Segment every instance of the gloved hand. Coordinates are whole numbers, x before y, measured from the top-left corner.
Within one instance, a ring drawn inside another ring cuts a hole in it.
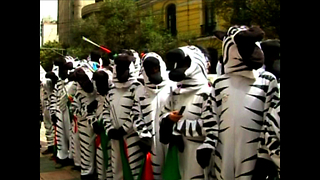
[[[170,120],[168,116],[164,118],[163,118],[160,124],[160,130],[159,128],[160,138],[160,142],[164,144],[168,144],[170,141],[172,134],[172,133],[174,122]]]
[[[94,133],[98,135],[100,135],[104,130],[104,128],[100,126],[98,122],[96,121],[93,123],[92,124]]]
[[[54,126],[55,124],[56,126],[57,120],[57,118],[55,114],[54,114],[52,115],[51,116],[51,120]]]
[[[149,152],[151,151],[152,139],[153,138],[143,137],[145,138],[141,138],[138,142],[138,144],[141,150],[145,155]]]
[[[117,129],[113,128],[115,129],[110,129],[108,133],[109,138],[116,140],[118,140],[123,137],[123,136],[127,134],[124,130],[123,127],[118,128],[120,129]]]
[[[213,149],[208,148],[204,148],[202,149],[198,149],[196,152],[196,158],[198,163],[203,169],[208,166],[209,166],[209,165],[211,158]]]
[[[95,109],[97,109],[98,102],[99,101],[95,100],[93,101],[87,106],[87,110],[88,114],[92,114]]]
[[[182,153],[184,150],[184,144],[183,140],[182,135],[172,135],[170,139],[170,141],[169,148],[174,145],[175,145],[177,146],[179,151]]]

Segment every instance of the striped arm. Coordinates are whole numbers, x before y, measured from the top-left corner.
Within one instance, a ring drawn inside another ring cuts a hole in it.
[[[260,76],[268,81],[269,81],[268,86],[266,93],[266,98],[264,108],[263,119],[263,123],[265,123],[267,115],[268,112],[270,108],[275,106],[275,103],[279,100],[280,100],[279,94],[279,90],[275,76],[268,72],[263,72]],[[263,158],[270,160],[271,160],[270,156],[268,154],[268,147],[266,146],[265,137],[265,133],[262,131],[260,135],[260,141],[258,151],[258,157]]]
[[[107,134],[109,133],[109,130],[114,128],[110,114],[110,101],[108,97],[109,96],[109,94],[106,98],[105,102],[103,106],[103,110],[101,116],[104,126],[104,128]]]
[[[208,99],[206,103],[205,102],[204,110],[201,116],[202,122],[203,120],[203,125],[202,127],[205,132],[205,139],[204,143],[200,146],[197,148],[200,149],[207,148],[215,150],[218,140],[218,133],[219,129],[218,122],[215,109],[216,109],[216,105],[214,99],[211,97],[215,97],[213,93]],[[214,91],[211,92],[214,93]]]
[[[274,103],[276,104],[270,108],[266,116],[266,118],[263,125],[264,138],[268,153],[272,160],[276,165],[278,168],[279,173],[280,171],[280,101]]]
[[[148,137],[152,137],[152,122],[145,122],[145,120],[141,114],[142,111],[141,106],[138,102],[144,100],[146,98],[144,97],[139,97],[139,95],[134,96],[134,100],[131,113],[131,117],[133,124],[133,128],[138,134],[140,138]],[[138,101],[138,98],[140,98],[140,100]]]
[[[57,111],[57,93],[58,89],[55,87],[49,97],[50,101],[49,111],[51,116],[55,114]]]

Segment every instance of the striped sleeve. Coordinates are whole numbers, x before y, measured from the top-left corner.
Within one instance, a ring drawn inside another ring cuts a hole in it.
[[[279,101],[274,105],[276,106],[270,107],[270,108],[266,116],[266,118],[263,125],[264,138],[268,153],[272,160],[276,165],[277,166],[279,171],[280,171],[280,101]]]
[[[101,120],[103,121],[104,127],[105,130],[108,135],[109,131],[109,130],[114,128],[110,114],[110,101],[108,97],[109,97],[109,93],[106,97],[101,116]]]
[[[50,115],[52,115],[56,113],[57,109],[57,93],[58,91],[56,87],[55,87],[49,97],[50,101],[50,104],[49,109]]]
[[[270,108],[274,107],[276,102],[281,99],[280,98],[279,95],[279,91],[277,81],[275,77],[271,73],[265,72],[264,73],[260,75],[263,79],[264,78],[269,81],[268,84],[268,89],[266,93],[266,98],[264,107],[263,122],[264,123],[265,123],[267,115],[268,111],[269,113]],[[260,158],[264,158],[268,160],[272,160],[271,159],[268,153],[268,147],[266,146],[265,137],[265,133],[262,131],[260,134],[260,140],[258,150],[258,157]]]
[[[129,114],[130,117],[128,118],[131,119],[129,121],[125,121],[122,125],[122,126],[124,130],[124,131],[128,133],[128,132],[132,127],[133,129],[133,119],[130,118],[131,116],[132,118],[132,112],[133,110],[131,106],[130,116]],[[132,92],[131,96],[133,101],[134,103],[134,99],[136,92],[136,91],[141,84],[138,82],[136,82],[132,84],[130,88],[130,92],[131,90]]]
[[[216,109],[216,105],[214,99],[213,100],[214,95],[214,91],[211,91],[212,94],[210,95],[209,93],[209,96],[204,106],[204,111],[202,112],[201,119],[202,123],[203,121],[203,125],[202,127],[205,133],[205,139],[204,143],[200,146],[197,148],[200,149],[207,148],[215,150],[218,140],[218,132],[219,130],[217,117],[215,109]]]
[[[141,115],[142,109],[141,104],[138,103],[142,101],[146,98],[144,97],[140,97],[138,92],[135,96],[131,113],[131,118],[133,122],[133,128],[138,134],[140,138],[148,137],[152,137],[152,123],[149,122],[149,123],[145,121],[145,117],[144,119],[142,113]],[[139,97],[139,102],[138,100]]]

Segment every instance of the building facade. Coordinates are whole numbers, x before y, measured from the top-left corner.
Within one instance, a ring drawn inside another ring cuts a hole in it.
[[[56,21],[51,19],[52,18],[43,18],[40,25],[41,26],[40,30],[41,44],[40,46],[42,46],[46,43],[50,41],[58,41],[57,27],[57,23]]]
[[[81,11],[83,7],[89,4],[92,4],[96,2],[96,0],[58,0],[58,29],[59,41],[60,43],[68,45],[69,43],[69,39],[73,23],[78,19],[81,19]]]

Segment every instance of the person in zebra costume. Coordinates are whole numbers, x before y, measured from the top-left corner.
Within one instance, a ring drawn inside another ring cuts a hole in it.
[[[50,95],[50,110],[49,110],[53,124],[56,126],[57,152],[57,159],[56,168],[60,168],[64,166],[69,164],[72,160],[72,152],[69,145],[70,141],[70,115],[68,106],[67,85],[67,81],[68,71],[73,68],[72,62],[67,62],[64,57],[59,57],[54,61],[54,65],[58,67],[58,73],[59,79],[55,78],[55,73],[46,74],[52,80],[57,79],[53,91]]]
[[[272,73],[276,78],[278,83],[279,89],[280,92],[280,40],[274,39],[269,39],[262,41],[260,44],[262,50],[263,50],[265,62],[264,65],[265,66],[264,69],[265,70]]]
[[[95,164],[94,166],[95,160],[95,151],[94,138],[95,138],[93,130],[88,120],[88,116],[87,107],[90,103],[94,101],[96,97],[96,91],[91,80],[93,73],[93,69],[90,69],[91,65],[86,62],[74,70],[74,72],[70,78],[76,82],[77,82],[76,92],[75,93],[72,104],[72,112],[76,117],[80,143],[81,168],[81,179],[89,179],[93,178],[94,174]]]
[[[176,64],[174,69],[170,71],[169,78],[173,81],[177,82],[177,88],[173,90],[172,96],[166,102],[160,116],[160,143],[169,144],[169,148],[177,145],[179,152],[179,169],[181,173],[181,179],[212,179],[210,169],[213,159],[213,154],[216,147],[218,136],[218,125],[214,118],[215,114],[212,108],[212,101],[211,97],[212,87],[210,87],[207,79],[206,66],[206,60],[204,55],[199,48],[192,46],[185,46],[169,51],[166,55],[167,60],[175,63]],[[182,106],[185,106],[185,110],[181,113]]]
[[[43,120],[46,131],[45,136],[46,134],[47,144],[47,149],[43,152],[41,153],[44,155],[48,154],[53,153],[54,149],[54,135],[55,137],[54,131],[53,124],[51,120],[50,111],[49,113],[50,105],[49,95],[53,92],[53,85],[56,85],[52,83],[51,79],[47,78],[46,78],[42,80],[41,96],[41,100],[43,116]],[[57,77],[56,76],[56,80],[53,81],[57,81]]]
[[[217,78],[213,84],[213,100],[214,98],[213,108],[217,115],[215,117],[219,125],[219,141],[215,153],[214,169],[216,178],[220,180],[250,180],[254,171],[258,155],[257,149],[260,138],[259,136],[272,99],[278,95],[277,81],[274,75],[269,72],[265,71],[261,73],[257,71],[264,63],[264,55],[258,43],[264,36],[264,31],[258,27],[253,26],[249,28],[242,26],[231,26],[227,32],[219,31],[214,32],[215,36],[222,41],[222,46],[223,58],[221,62],[221,67],[222,75]],[[263,154],[262,158],[268,158],[267,154]]]
[[[96,164],[96,171],[98,175],[98,180],[104,180],[108,177],[112,177],[111,168],[108,163],[111,159],[107,153],[111,153],[106,149],[110,149],[110,145],[109,140],[105,133],[102,118],[102,112],[106,97],[110,88],[109,86],[112,86],[112,79],[110,79],[109,74],[110,71],[108,65],[109,67],[110,62],[108,58],[104,58],[100,56],[96,56],[98,57],[93,59],[98,59],[99,63],[99,69],[93,73],[92,81],[95,89],[96,89],[97,93],[95,100],[90,103],[87,107],[88,116],[87,117],[89,122],[92,127],[96,137],[95,143],[96,153],[96,158],[95,156]],[[91,61],[93,56],[91,52]],[[108,170],[108,175],[107,173]]]
[[[141,140],[140,144],[140,148],[147,154],[151,149],[151,157],[153,173],[153,179],[158,180],[164,179],[161,176],[162,167],[164,163],[167,146],[159,142],[159,116],[166,100],[170,94],[170,87],[174,88],[177,84],[169,80],[168,76],[168,72],[166,70],[166,64],[159,55],[153,52],[148,52],[150,53],[146,53],[142,60],[142,73],[144,80],[145,85],[138,88],[135,95],[132,114],[134,123],[133,125],[134,129],[138,134]]]
[[[104,180],[108,178],[112,178],[112,173],[110,165],[111,158],[110,155],[110,151],[111,145],[110,147],[109,139],[104,129],[104,125],[105,121],[102,120],[103,112],[103,108],[105,104],[106,98],[109,90],[112,85],[111,81],[109,78],[108,71],[106,67],[102,67],[104,68],[100,68],[94,73],[92,78],[94,86],[97,91],[96,99],[91,103],[87,106],[88,115],[88,119],[91,125],[96,136],[95,144],[96,150],[96,171],[98,175],[98,180]]]
[[[49,99],[49,95],[52,93],[53,89],[51,82],[51,80],[45,77],[46,73],[46,72],[42,67],[40,64],[40,84],[41,82],[40,89],[40,101],[42,109],[42,113],[40,119],[42,118],[43,120],[44,126],[46,130],[47,148],[42,154],[44,155],[53,153],[54,141],[54,130],[52,124],[50,115],[49,110],[49,104],[50,106]]]
[[[135,72],[134,61],[134,57],[125,53],[121,53],[114,59],[115,65],[113,69],[113,82],[114,86],[109,90],[103,110],[103,118],[102,118],[105,130],[110,139],[111,147],[111,154],[110,152],[111,161],[109,166],[111,166],[112,176],[108,176],[107,179],[120,180],[129,176],[132,178],[137,179],[143,158],[143,154],[137,144],[139,140],[139,136],[133,129],[133,123],[130,118],[136,90],[141,85],[137,80],[137,76]],[[129,171],[127,166],[129,163]]]

